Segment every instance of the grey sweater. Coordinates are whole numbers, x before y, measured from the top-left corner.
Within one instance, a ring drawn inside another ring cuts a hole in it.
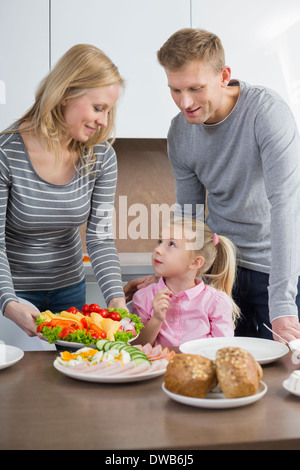
[[[229,86],[240,86],[239,98],[232,112],[221,122],[211,125],[189,125],[181,113],[173,119],[168,136],[168,151],[176,183],[176,196],[178,205],[204,204],[206,189],[208,193],[207,201],[208,213],[207,223],[213,231],[230,238],[235,244],[238,250],[238,265],[253,270],[270,273],[269,300],[270,319],[298,314],[295,302],[300,265],[300,143],[296,125],[288,106],[274,91],[258,86],[253,86],[241,81],[231,81]]]
[[[10,300],[17,300],[15,292],[25,290],[50,290],[76,284],[84,278],[81,241],[78,227],[88,220],[86,238],[88,251],[97,281],[107,302],[113,298],[124,296],[118,255],[113,241],[111,224],[117,176],[117,160],[113,148],[106,142],[93,148],[97,158],[96,163],[91,173],[85,174],[80,164],[74,177],[69,183],[61,185],[52,184],[44,180],[35,172],[23,141],[19,133],[0,135],[0,307],[2,311]]]

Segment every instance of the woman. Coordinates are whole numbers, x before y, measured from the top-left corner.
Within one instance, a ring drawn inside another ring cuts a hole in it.
[[[0,135],[0,307],[5,316],[15,322],[30,336],[36,335],[35,319],[41,310],[47,309],[58,312],[74,305],[80,309],[85,302],[85,284],[79,227],[87,220],[86,240],[88,252],[96,278],[109,308],[125,307],[125,300],[122,286],[118,256],[113,240],[111,226],[117,174],[116,155],[109,141],[114,126],[116,105],[123,83],[117,68],[105,54],[94,46],[82,44],[73,47],[62,57],[41,84],[37,92],[35,102],[25,115]],[[20,302],[19,298],[31,302],[37,309]]]

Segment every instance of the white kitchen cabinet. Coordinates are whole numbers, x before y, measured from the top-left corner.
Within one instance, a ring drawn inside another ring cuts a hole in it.
[[[90,43],[102,49],[118,67],[121,74],[126,82],[126,87],[119,103],[117,116],[116,135],[120,138],[165,138],[172,118],[178,111],[170,96],[164,71],[157,61],[156,52],[174,31],[180,28],[190,26],[190,0],[85,0],[51,0],[51,34],[52,42],[51,47],[52,55],[51,59],[53,64],[73,45],[79,43]]]
[[[263,85],[274,89],[288,102],[300,128],[300,65],[299,56],[300,26],[300,0],[253,0],[244,6],[239,0],[230,0],[226,3],[222,0],[191,0],[192,22],[192,27],[205,29],[218,35],[222,41],[226,55],[226,62],[232,69],[232,76],[252,84]]]
[[[0,71],[1,98],[0,103],[0,130],[3,130],[20,117],[33,104],[36,88],[43,77],[49,72],[49,0],[0,0],[0,16],[1,20],[0,37],[1,50]]]

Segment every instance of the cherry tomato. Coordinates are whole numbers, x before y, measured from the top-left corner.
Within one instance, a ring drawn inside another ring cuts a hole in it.
[[[109,318],[110,318],[115,321],[120,321],[121,319],[121,317],[119,313],[114,311],[110,312],[109,313]]]
[[[90,308],[88,304],[85,304],[82,308],[82,312],[85,316],[86,315],[90,313]]]
[[[109,314],[110,313],[106,310],[108,309],[101,309],[101,311],[99,312],[102,317],[104,318],[108,318]]]
[[[79,310],[75,307],[70,307],[67,311],[71,313],[72,313],[76,314],[78,311]]]
[[[100,313],[100,310],[102,310],[98,304],[90,304],[89,307],[90,312],[93,312]]]

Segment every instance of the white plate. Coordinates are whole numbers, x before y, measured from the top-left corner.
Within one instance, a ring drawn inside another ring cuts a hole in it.
[[[233,408],[247,405],[257,401],[263,397],[267,391],[267,387],[265,383],[261,381],[259,384],[258,392],[254,395],[238,398],[226,399],[223,393],[217,392],[212,392],[208,394],[206,398],[195,398],[181,395],[173,393],[166,389],[165,384],[162,384],[162,388],[165,393],[172,399],[180,403],[191,406],[203,408],[223,409],[228,408]]]
[[[289,383],[288,379],[283,382],[283,387],[289,392],[297,396],[300,396],[300,392],[297,391],[292,389],[289,385]]]
[[[24,354],[24,352],[20,349],[14,346],[7,345],[3,344],[0,344],[0,369],[3,369],[11,366],[23,358]]]
[[[88,374],[81,373],[70,368],[64,367],[59,364],[56,359],[54,362],[54,367],[59,371],[65,375],[71,378],[90,382],[103,383],[126,383],[147,380],[157,377],[164,374],[166,372],[166,368],[152,372],[146,372],[135,375],[126,375],[104,376]]]
[[[179,348],[182,353],[193,354],[198,354],[208,358],[214,360],[218,349],[231,346],[243,348],[253,355],[254,359],[261,364],[266,364],[272,362],[285,355],[289,352],[289,348],[285,344],[272,340],[258,338],[244,337],[216,337],[214,338],[205,338],[191,341],[181,344]]]

